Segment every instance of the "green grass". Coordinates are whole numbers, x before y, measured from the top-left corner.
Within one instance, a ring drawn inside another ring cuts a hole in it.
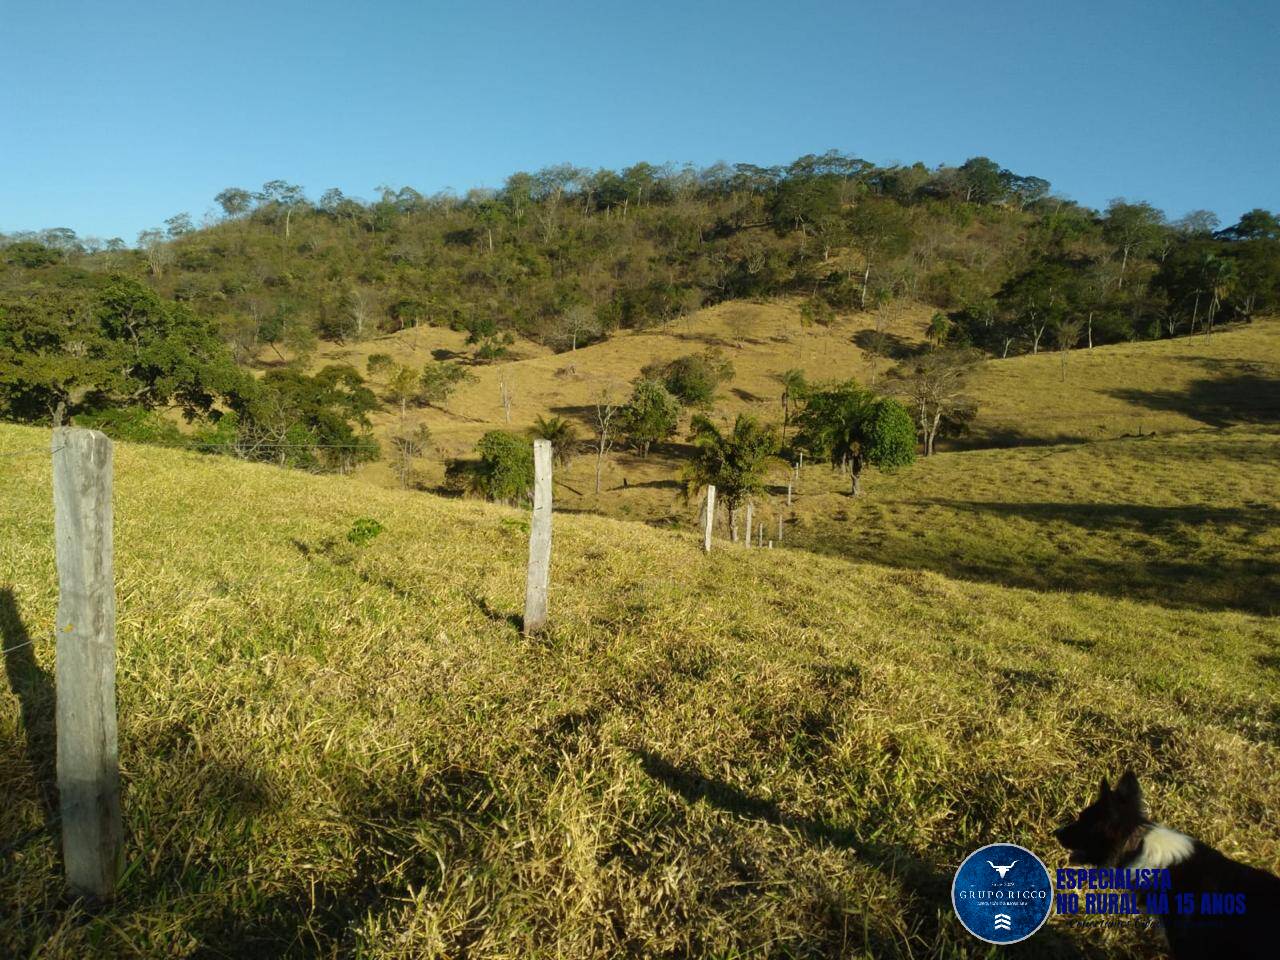
[[[1066,379],[1062,378],[1061,355],[1054,351],[986,363],[971,389],[980,406],[970,434],[955,444],[964,448],[1086,441],[1238,425],[1280,425],[1280,324],[1275,317],[1226,328],[1213,334],[1120,344],[1072,351],[1068,356]]]
[[[322,956],[405,957],[819,956],[934,957],[986,955],[952,916],[948,884],[957,863],[977,845],[1010,839],[1061,865],[1049,831],[1084,801],[1098,777],[1132,763],[1145,779],[1156,816],[1260,866],[1280,866],[1280,652],[1275,622],[1231,607],[1200,611],[1084,593],[1041,593],[789,550],[699,552],[693,537],[589,515],[558,516],[552,576],[553,630],[528,641],[517,630],[527,551],[522,512],[163,450],[118,446],[116,502],[120,733],[128,870],[118,903],[96,912],[64,898],[50,810],[54,581],[48,456],[2,456],[48,443],[47,432],[0,426],[0,630],[5,647],[36,641],[5,656],[6,688],[0,691],[0,844],[0,955],[49,958]],[[1157,936],[1135,925],[1075,928],[1054,921],[1011,956],[1154,956]],[[360,547],[345,538],[358,518],[376,518],[386,529]]]
[[[847,481],[825,467],[806,468],[794,510],[790,545],[899,567],[940,571],[954,577],[1046,590],[1085,591],[1175,606],[1236,609],[1273,615],[1280,612],[1280,506],[1275,494],[1276,464],[1280,462],[1280,429],[1235,428],[1081,444],[939,454],[891,475],[871,473],[860,501],[849,498]],[[782,506],[775,491],[769,516]]]

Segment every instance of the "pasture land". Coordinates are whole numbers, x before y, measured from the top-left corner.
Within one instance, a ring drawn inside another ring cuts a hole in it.
[[[54,958],[154,956],[605,957],[624,955],[953,957],[979,953],[950,910],[949,881],[956,864],[975,847],[1002,838],[1023,843],[1060,866],[1050,832],[1108,775],[1133,764],[1159,818],[1260,866],[1280,867],[1280,640],[1275,622],[1234,601],[1191,606],[1120,598],[1100,589],[1038,591],[943,577],[923,562],[901,569],[797,550],[700,552],[695,536],[597,516],[557,516],[549,634],[531,641],[520,635],[527,513],[186,453],[120,444],[116,452],[120,734],[128,865],[119,902],[94,912],[63,898],[56,826],[50,819],[54,580],[48,455],[0,456],[0,619],[7,682],[0,692],[0,837],[0,955]],[[1011,956],[1153,956],[1157,937],[1137,924],[1073,927],[1054,921]],[[47,447],[47,431],[0,425],[0,455]],[[362,546],[345,536],[359,517],[377,518],[386,531]],[[1247,432],[1223,437],[1247,453],[1264,441]],[[1239,479],[1232,488],[1242,511],[1256,481]],[[996,454],[956,454],[990,467]],[[888,495],[876,480],[866,503]]]

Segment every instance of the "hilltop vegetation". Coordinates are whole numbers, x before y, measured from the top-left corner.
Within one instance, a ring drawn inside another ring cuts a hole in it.
[[[438,383],[440,359],[474,365],[579,348],[626,331],[666,329],[704,305],[788,297],[804,324],[821,328],[898,303],[926,312],[920,330],[936,345],[973,346],[996,356],[1192,333],[1273,310],[1280,296],[1280,222],[1258,209],[1224,230],[1203,210],[1171,223],[1149,204],[1117,200],[1100,213],[1050,195],[1048,184],[978,156],[957,167],[886,167],[832,152],[779,167],[658,168],[641,163],[620,172],[560,166],[511,176],[500,190],[425,197],[410,188],[388,189],[366,204],[329,190],[313,202],[299,186],[274,180],[256,191],[230,187],[216,198],[223,214],[198,228],[184,213],[140,237],[139,248],[82,241],[64,229],[0,241],[0,417],[46,423],[62,409],[130,437],[165,433],[153,412],[173,407],[212,432],[203,445],[311,468],[349,469],[375,456],[364,369],[319,371],[309,363],[326,341],[343,347],[429,328],[441,352],[409,373]],[[874,328],[861,348],[885,358],[903,343]]]
[[[120,718],[127,870],[119,902],[97,912],[63,899],[56,828],[51,828],[53,557],[48,455],[48,431],[0,426],[0,623],[9,692],[0,697],[0,831],[8,844],[0,864],[0,953],[51,958],[140,956],[607,957],[622,955],[971,956],[974,943],[946,905],[951,871],[977,845],[1013,837],[1060,865],[1050,831],[1091,792],[1100,775],[1134,764],[1158,816],[1250,862],[1280,864],[1280,678],[1275,621],[1232,610],[1180,608],[1083,592],[1041,593],[785,550],[701,554],[693,537],[592,516],[558,516],[552,579],[553,628],[543,640],[524,640],[513,620],[520,608],[526,555],[525,512],[381,489],[353,481],[126,444],[116,447]],[[1014,956],[1147,957],[1157,952],[1156,934],[1137,924],[1072,927],[1054,920]],[[1210,452],[1164,444],[1163,462],[1221,474],[1243,518],[1268,466],[1256,437],[1227,433]],[[1026,448],[1013,463],[1036,486],[1034,454],[1070,460],[1074,453]],[[359,545],[346,535],[361,518],[377,519],[384,532]],[[951,472],[903,496],[932,495],[963,478]],[[970,458],[996,467],[997,453],[942,455],[917,468]],[[1274,549],[1255,537],[1239,551]]]

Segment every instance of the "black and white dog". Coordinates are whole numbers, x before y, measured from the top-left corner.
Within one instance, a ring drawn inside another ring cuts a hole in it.
[[[1111,868],[1170,870],[1169,913],[1160,917],[1172,956],[1177,960],[1280,957],[1280,877],[1233,860],[1197,840],[1151,821],[1136,775],[1127,770],[1113,790],[1103,778],[1098,798],[1081,812],[1075,821],[1055,831],[1055,837],[1070,853],[1071,862]],[[1201,909],[1205,896],[1243,894],[1244,912],[1213,916]],[[1175,895],[1194,895],[1195,912],[1179,913],[1173,906]]]

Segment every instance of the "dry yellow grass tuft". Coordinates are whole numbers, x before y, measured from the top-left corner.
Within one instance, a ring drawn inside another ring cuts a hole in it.
[[[0,625],[5,647],[36,641],[5,656],[6,689],[0,692],[0,838],[0,955],[51,958],[187,956],[535,957],[696,956],[962,957],[976,947],[950,912],[948,883],[956,864],[979,844],[1019,841],[1059,865],[1050,832],[1104,774],[1134,764],[1161,819],[1261,866],[1280,867],[1280,650],[1275,621],[1235,610],[1175,609],[1086,593],[1040,593],[786,550],[701,554],[693,537],[589,515],[557,517],[550,634],[530,642],[517,629],[526,549],[523,512],[177,452],[117,447],[120,730],[128,868],[119,903],[96,912],[63,899],[49,798],[54,589],[48,455],[4,456],[49,442],[41,430],[0,426]],[[1019,955],[1154,956],[1156,935],[1138,925],[1072,928],[1052,920]],[[376,517],[386,531],[364,547],[344,536],[358,517]]]

